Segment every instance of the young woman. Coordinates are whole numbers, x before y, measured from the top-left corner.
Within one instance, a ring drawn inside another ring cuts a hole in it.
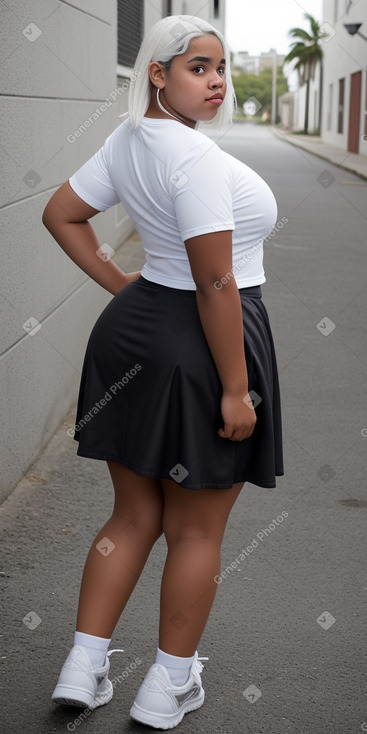
[[[132,718],[159,729],[176,727],[186,713],[200,707],[204,700],[197,649],[215,596],[221,544],[230,511],[246,480],[262,487],[275,487],[275,476],[283,475],[280,402],[276,360],[267,313],[260,295],[264,280],[262,240],[276,222],[277,208],[272,192],[256,173],[226,153],[197,129],[199,122],[213,122],[217,128],[230,123],[234,102],[226,43],[220,32],[195,16],[175,16],[160,20],[144,38],[136,63],[136,79],[130,89],[128,118],[108,137],[101,149],[55,192],[44,212],[42,221],[62,248],[81,269],[114,296],[93,327],[84,360],[75,429],[79,455],[107,461],[115,493],[114,513],[92,543],[82,579],[74,645],[62,669],[53,697],[55,703],[95,707],[108,702],[112,696],[107,649],[114,629],[157,539],[164,533],[168,549],[161,585],[159,640],[156,660],[146,675],[130,711]],[[88,219],[121,201],[134,222],[146,252],[146,262],[141,273],[126,274],[110,259],[96,256],[100,246]]]

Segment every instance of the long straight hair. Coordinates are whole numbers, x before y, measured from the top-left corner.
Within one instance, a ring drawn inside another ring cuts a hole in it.
[[[222,34],[210,24],[196,16],[181,15],[166,17],[157,22],[144,37],[135,63],[133,79],[129,87],[128,110],[131,125],[134,130],[139,124],[150,104],[151,92],[151,86],[148,71],[148,67],[151,61],[155,61],[163,65],[168,69],[173,58],[186,52],[192,39],[208,33],[214,34],[222,44],[225,61],[225,77],[227,84],[227,88],[224,100],[212,121],[203,123],[208,127],[215,128],[221,128],[231,123],[233,112],[236,106],[236,101],[230,71],[230,55],[228,46]]]

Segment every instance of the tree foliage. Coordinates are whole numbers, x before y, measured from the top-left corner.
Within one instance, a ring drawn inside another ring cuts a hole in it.
[[[310,33],[301,28],[296,27],[291,29],[288,34],[291,37],[296,39],[291,45],[291,49],[285,59],[285,62],[297,61],[294,67],[298,72],[301,86],[311,78],[314,79],[315,69],[318,61],[321,61],[323,54],[320,42],[329,36],[322,30],[320,25],[313,16],[308,13],[304,13],[304,18],[309,21],[310,27]]]
[[[322,30],[322,27],[314,17],[306,12],[303,17],[309,22],[310,29],[309,32],[299,27],[295,27],[289,30],[288,35],[292,38],[296,39],[292,44],[289,52],[285,59],[285,63],[295,61],[294,68],[298,73],[300,87],[306,84],[306,98],[305,111],[304,132],[308,134],[310,94],[310,80],[314,79],[317,63],[320,63],[322,72],[322,63],[323,53],[320,42],[329,37],[329,34]],[[320,85],[320,103],[322,98],[322,82]]]
[[[234,87],[237,99],[238,106],[241,110],[245,101],[254,96],[262,105],[258,112],[259,117],[265,111],[270,112],[272,99],[272,67],[267,67],[260,72],[259,75],[251,74],[244,72],[232,77]],[[283,73],[282,69],[277,68],[277,97],[288,91],[288,85],[287,80]]]

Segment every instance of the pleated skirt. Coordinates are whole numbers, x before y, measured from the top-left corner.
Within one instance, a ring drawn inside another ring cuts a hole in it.
[[[175,480],[181,487],[194,490],[202,488],[227,489],[237,482],[249,482],[260,487],[271,488],[276,487],[276,477],[284,474],[283,459],[280,390],[275,351],[268,315],[262,299],[261,286],[239,289],[242,306],[245,351],[249,389],[257,416],[256,426],[251,437],[239,442],[221,438],[217,431],[224,426],[220,408],[222,392],[219,376],[202,328],[194,291],[176,289],[151,282],[141,276],[114,296],[98,319],[91,333],[85,355],[81,378],[74,437],[78,444],[77,454],[84,457],[120,463],[142,476]]]

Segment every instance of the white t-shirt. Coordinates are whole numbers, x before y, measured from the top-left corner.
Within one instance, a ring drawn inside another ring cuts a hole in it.
[[[212,232],[232,230],[232,271],[223,274],[224,282],[234,276],[238,288],[264,283],[263,254],[263,240],[276,222],[277,208],[273,193],[261,177],[246,165],[223,151],[209,137],[174,120],[143,117],[137,129],[132,131],[128,118],[113,131],[98,152],[83,165],[68,181],[77,195],[94,208],[104,211],[121,201],[140,235],[147,259],[140,273],[148,280],[177,289],[196,290],[184,241],[189,238]]]

